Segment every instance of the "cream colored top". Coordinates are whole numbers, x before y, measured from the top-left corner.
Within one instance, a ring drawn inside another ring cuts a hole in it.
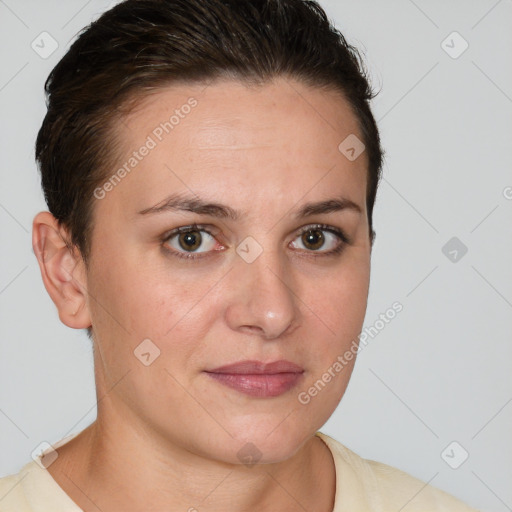
[[[476,511],[448,494],[429,485],[397,469],[378,462],[364,459],[334,439],[320,432],[315,433],[327,444],[333,456],[336,472],[336,485],[335,502],[333,512],[426,512],[474,512]],[[17,473],[0,479],[0,512],[83,512],[55,481],[49,472],[32,459]],[[52,447],[58,448],[77,435],[77,433],[64,438]]]

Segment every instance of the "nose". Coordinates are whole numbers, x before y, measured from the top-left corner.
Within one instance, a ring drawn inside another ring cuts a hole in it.
[[[226,320],[230,328],[239,332],[258,335],[267,340],[275,339],[282,335],[291,333],[298,325],[299,312],[297,298],[292,289],[292,285],[284,263],[277,252],[264,251],[255,261],[248,263],[241,258],[236,258],[235,267],[230,273],[230,281],[228,285],[232,291],[228,305],[225,311]]]

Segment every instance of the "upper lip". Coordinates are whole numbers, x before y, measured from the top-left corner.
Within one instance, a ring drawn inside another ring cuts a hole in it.
[[[302,373],[305,369],[296,364],[286,360],[280,360],[266,363],[254,360],[245,360],[219,367],[211,370],[207,370],[207,372],[212,373],[239,374],[264,374],[293,373]]]

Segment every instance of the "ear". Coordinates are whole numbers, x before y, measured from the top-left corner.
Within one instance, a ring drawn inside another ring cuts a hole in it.
[[[32,243],[34,252],[37,258],[45,288],[58,309],[59,317],[64,324],[75,329],[83,329],[91,326],[91,320],[88,307],[88,296],[86,286],[86,268],[80,253],[76,247],[69,248],[66,242],[70,239],[67,231],[50,212],[45,211],[36,215],[33,222]]]

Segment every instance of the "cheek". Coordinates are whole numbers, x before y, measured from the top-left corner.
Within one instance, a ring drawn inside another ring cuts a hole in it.
[[[319,335],[317,329],[313,327],[319,325],[315,316],[311,317],[309,333],[314,342],[310,347],[308,357],[310,368],[309,376],[297,395],[301,413],[313,423],[323,424],[331,415],[338,405],[346,390],[356,360],[358,341],[366,311],[369,276],[369,268],[365,265],[357,265],[343,268],[339,274],[324,282],[324,286],[314,295],[309,295],[308,300],[315,305],[314,310],[323,324],[329,326],[329,330],[321,329],[327,335]]]
[[[362,326],[366,310],[368,294],[369,277],[366,272],[356,272],[346,275],[339,283],[332,292],[333,296],[330,302],[330,311],[336,326],[340,329],[339,334],[346,338],[345,334],[358,334]]]
[[[306,300],[315,305],[315,312],[322,321],[328,326],[334,340],[347,342],[347,336],[358,335],[365,317],[367,303],[369,282],[369,265],[362,264],[342,266],[334,275],[323,278],[321,286],[311,287],[314,292],[309,293]]]
[[[105,261],[91,277],[90,295],[96,297],[91,302],[93,323],[100,345],[102,363],[111,387],[130,370],[131,374],[124,384],[124,395],[136,397],[141,401],[153,391],[156,381],[166,386],[158,400],[165,400],[178,396],[185,399],[180,387],[164,370],[181,375],[180,381],[185,382],[189,368],[195,368],[202,351],[201,344],[209,328],[209,318],[213,318],[211,302],[199,300],[208,292],[209,282],[190,287],[190,280],[176,279],[148,265],[141,267],[126,264],[108,265]],[[150,365],[145,367],[141,354],[149,353]]]
[[[151,338],[163,348],[171,343],[189,345],[190,338],[199,339],[202,331],[207,332],[210,319],[215,315],[213,306],[222,302],[207,300],[212,295],[209,291],[218,279],[214,274],[202,275],[167,265],[165,261],[156,263],[148,262],[137,262],[136,258],[124,257],[118,265],[106,261],[100,265],[91,282],[99,304],[92,304],[95,314],[95,320],[101,320],[101,326],[106,322],[125,339],[128,333],[134,344],[139,339]]]

